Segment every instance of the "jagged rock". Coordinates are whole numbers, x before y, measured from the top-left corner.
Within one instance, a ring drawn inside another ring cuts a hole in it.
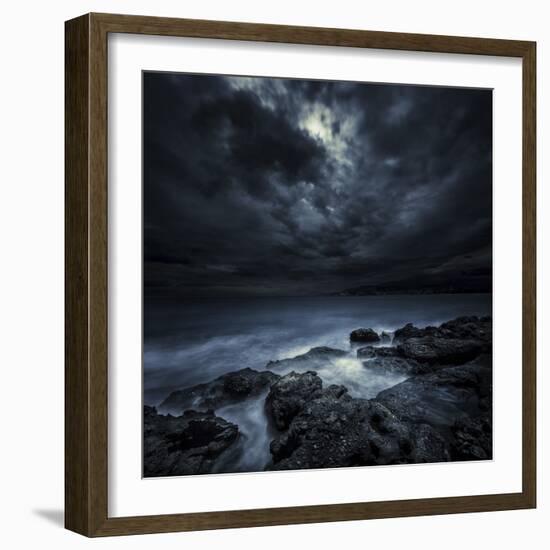
[[[270,448],[274,461],[268,468],[275,470],[348,466],[446,461],[451,457],[446,442],[437,432],[427,425],[420,428],[416,425],[413,430],[404,422],[399,421],[389,410],[378,402],[352,398],[346,393],[334,393],[328,388],[304,404],[300,413],[295,416],[287,431],[272,441]]]
[[[145,476],[154,476],[227,471],[228,464],[239,463],[241,454],[249,451],[249,439],[239,435],[238,426],[214,415],[213,409],[267,394],[264,410],[270,423],[267,433],[277,433],[270,446],[272,461],[266,468],[275,470],[445,461],[450,460],[480,460],[492,457],[492,381],[491,352],[492,325],[490,318],[460,317],[436,327],[417,328],[410,324],[395,332],[395,346],[380,346],[381,341],[392,341],[387,332],[379,335],[371,329],[359,329],[350,333],[350,341],[358,346],[357,355],[365,367],[363,372],[353,371],[364,380],[372,376],[374,381],[381,371],[391,372],[394,380],[408,378],[370,400],[351,397],[346,387],[334,385],[325,388],[315,370],[333,379],[331,372],[339,373],[338,368],[354,370],[358,363],[343,361],[352,352],[320,346],[296,357],[268,363],[267,368],[279,369],[282,376],[266,370],[260,372],[246,369],[226,374],[210,382],[174,392],[160,405],[159,413],[193,409],[178,417],[161,415],[154,409],[146,407],[144,423]],[[264,445],[261,462],[266,461]]]
[[[483,460],[492,458],[492,423],[490,414],[486,413],[473,418],[464,418],[458,419],[452,427],[452,431],[455,439],[454,445],[457,460]]]
[[[301,410],[306,402],[316,395],[320,394],[322,387],[322,382],[318,375],[313,371],[309,371],[301,374],[294,372],[289,373],[278,380],[271,388],[266,400],[266,411],[279,431],[287,428],[292,420]]]
[[[382,331],[380,335],[380,339],[381,343],[391,343],[392,339],[392,338],[391,334],[385,331]]]
[[[418,423],[426,423],[435,427],[450,428],[458,419],[477,416],[486,409],[485,401],[490,400],[492,389],[492,370],[490,366],[490,358],[483,357],[475,361],[462,366],[442,368],[433,372],[412,377],[378,394],[376,400],[383,404],[399,418],[408,421]]]
[[[420,363],[414,360],[398,356],[375,356],[374,358],[363,361],[363,365],[364,367],[378,371],[384,371],[391,373],[401,374],[410,376],[419,374],[423,374],[431,370],[430,366],[425,364]]]
[[[388,370],[401,371],[413,374],[418,374],[430,371],[425,364],[432,365],[445,366],[462,364],[472,360],[487,349],[487,344],[480,340],[468,339],[460,339],[444,337],[425,336],[421,338],[410,338],[395,347],[391,346],[366,346],[357,350],[357,357],[362,360],[368,360],[364,366],[384,368]]]
[[[418,424],[414,425],[408,424],[408,426],[414,442],[414,463],[420,463],[439,462],[450,461],[452,458],[448,442],[440,433],[430,426],[426,424]]]
[[[269,361],[265,368],[274,369],[285,369],[290,368],[302,370],[319,368],[336,359],[347,356],[348,352],[346,351],[323,346],[310,349],[307,353],[302,354],[295,357],[281,360]]]
[[[484,351],[491,352],[492,332],[492,321],[491,317],[482,317],[480,318],[473,316],[468,317],[460,317],[451,321],[442,324],[439,328],[438,336],[451,338],[477,340],[489,344],[484,347]]]
[[[380,342],[380,336],[371,328],[361,328],[355,330],[350,333],[350,342],[376,343]]]
[[[426,424],[437,430],[447,443],[453,460],[487,459],[492,457],[492,427],[490,406],[492,398],[492,372],[490,356],[482,356],[466,365],[443,368],[427,374],[414,376],[378,394],[376,400],[385,406],[401,420],[415,424]]]
[[[382,347],[371,346],[367,346],[358,349],[356,353],[359,359],[368,359],[378,357],[399,357],[400,353],[397,347],[384,346]]]
[[[417,338],[432,337],[458,339],[477,340],[486,344],[490,343],[492,339],[492,321],[491,317],[463,316],[444,323],[438,327],[428,326],[424,328],[418,328],[410,323],[395,331],[393,340],[394,344],[405,342],[413,338]],[[483,350],[488,353],[491,347],[486,345]]]
[[[480,340],[447,338],[428,336],[421,338],[412,338],[397,346],[398,353],[405,358],[412,359],[418,362],[443,365],[456,365],[465,363],[473,359],[482,353],[485,348],[484,344]]]
[[[268,389],[280,376],[269,371],[256,371],[249,368],[228,373],[219,377],[212,381],[172,392],[159,406],[159,411],[178,414],[187,409],[193,409],[202,410],[215,409],[240,400],[255,396]]]
[[[396,355],[415,360],[422,363],[428,363],[434,365],[456,365],[466,363],[481,354],[491,352],[492,324],[490,317],[479,318],[474,316],[460,317],[436,327],[430,326],[423,328],[418,328],[409,323],[402,328],[395,331],[393,342],[397,344],[395,351]],[[368,353],[378,353],[364,351],[362,357],[366,357]]]
[[[423,329],[415,327],[412,323],[408,323],[403,327],[395,331],[393,341],[395,343],[403,342],[409,339],[414,338],[419,338],[433,335],[437,334],[437,328],[435,327],[429,326]]]
[[[170,476],[209,473],[214,465],[218,457],[236,441],[239,433],[238,426],[216,416],[211,412],[186,411],[182,416],[158,415],[156,408],[145,406],[144,413],[144,477]]]

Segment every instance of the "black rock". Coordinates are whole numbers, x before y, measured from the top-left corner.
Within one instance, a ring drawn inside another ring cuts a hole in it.
[[[475,340],[485,343],[484,352],[490,352],[490,343],[492,339],[492,321],[490,317],[463,316],[447,322],[437,327],[430,326],[423,328],[418,328],[410,323],[395,331],[393,340],[394,344],[405,342],[413,338],[435,337],[440,338],[462,339]]]
[[[460,460],[484,460],[492,458],[492,425],[491,416],[488,412],[478,416],[458,419],[452,427],[452,431],[455,438],[454,447],[456,458]]]
[[[480,460],[492,458],[492,418],[491,413],[492,391],[492,373],[491,356],[484,355],[465,365],[442,368],[430,373],[411,377],[401,383],[378,394],[376,400],[385,406],[401,420],[410,423],[420,425],[428,425],[437,430],[447,443],[453,460]]]
[[[490,366],[490,358],[482,357],[475,361],[461,366],[443,368],[430,373],[414,376],[378,394],[376,400],[381,403],[402,420],[415,423],[425,423],[446,431],[452,427],[458,419],[477,417],[486,410],[486,402],[490,400],[492,392],[492,370]]]
[[[363,365],[367,368],[379,371],[383,370],[389,372],[410,375],[425,373],[431,369],[411,358],[403,357],[398,347],[386,346],[379,347],[375,346],[367,346],[357,350],[357,357],[363,361]]]
[[[250,368],[246,368],[220,376],[212,381],[172,392],[158,407],[160,412],[168,412],[178,414],[187,409],[207,410],[214,409],[251,397],[256,396],[270,387],[280,376],[269,371],[256,371]]]
[[[144,477],[171,476],[210,473],[218,457],[236,441],[239,433],[237,426],[209,412],[186,411],[182,416],[159,415],[155,408],[146,406],[144,412]]]
[[[408,422],[408,426],[412,441],[414,442],[414,463],[424,463],[450,461],[453,458],[447,440],[436,430],[432,427],[426,424],[420,424],[412,425]]]
[[[266,409],[268,416],[279,430],[283,430],[287,428],[292,420],[301,410],[306,402],[315,396],[320,394],[322,387],[322,382],[316,372],[309,371],[301,374],[294,372],[289,373],[278,380],[271,388],[266,400]]]
[[[301,370],[308,369],[316,369],[331,363],[335,359],[347,356],[349,352],[342,350],[323,346],[310,349],[307,353],[302,354],[295,357],[281,360],[269,361],[265,368],[274,369],[287,369],[289,368]]]
[[[491,352],[492,332],[492,321],[491,317],[484,317],[480,318],[473,316],[468,317],[460,317],[451,321],[442,324],[439,328],[438,336],[459,339],[467,339],[480,341],[490,345],[485,346],[484,351]]]
[[[378,357],[400,357],[401,355],[397,347],[383,346],[379,347],[373,346],[366,346],[358,349],[356,353],[359,359],[368,359]]]
[[[419,338],[423,337],[437,334],[437,328],[429,326],[423,329],[415,327],[412,323],[408,323],[403,328],[397,329],[394,333],[393,342],[396,343],[403,342],[409,339],[414,338]]]
[[[484,343],[478,340],[468,339],[446,338],[440,337],[429,336],[421,338],[411,338],[397,346],[398,353],[403,357],[415,360],[422,363],[426,363],[444,365],[457,365],[465,363],[473,359],[479,355],[484,351],[485,347]]]
[[[352,398],[346,393],[334,393],[328,388],[303,405],[300,413],[295,416],[287,431],[272,441],[270,448],[273,458],[273,464],[268,467],[275,470],[314,468],[447,461],[450,457],[447,444],[437,432],[428,426],[410,428],[408,424],[399,420],[385,407],[378,402]]]
[[[366,368],[378,371],[382,371],[410,376],[419,374],[423,374],[431,370],[430,366],[411,359],[398,356],[375,356],[374,358],[363,361],[363,366]]]
[[[380,336],[371,328],[361,328],[355,330],[350,333],[350,342],[376,343],[380,342]]]

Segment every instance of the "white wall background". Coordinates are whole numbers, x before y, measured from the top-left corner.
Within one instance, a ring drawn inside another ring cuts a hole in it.
[[[40,545],[53,548],[176,548],[289,548],[305,545],[319,549],[348,546],[446,550],[489,547],[507,549],[547,547],[550,485],[543,462],[548,459],[548,433],[543,434],[550,414],[543,397],[549,393],[550,377],[542,371],[550,359],[550,345],[544,339],[550,316],[550,298],[543,286],[550,260],[543,250],[550,237],[550,197],[544,185],[548,170],[544,153],[550,145],[550,83],[548,11],[545,1],[526,0],[522,2],[465,0],[458,2],[391,0],[370,3],[347,0],[332,2],[281,0],[274,2],[207,0],[178,3],[167,0],[109,0],[49,2],[21,0],[4,5],[2,13],[0,104],[0,193],[0,249],[2,261],[0,272],[0,354],[3,377],[1,387],[0,507],[0,540],[6,548],[25,548]],[[63,530],[63,290],[63,21],[89,11],[246,21],[537,40],[538,46],[539,318],[539,506],[538,510],[251,529],[89,540]]]

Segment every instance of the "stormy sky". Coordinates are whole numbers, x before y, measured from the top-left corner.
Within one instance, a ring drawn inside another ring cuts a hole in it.
[[[485,90],[340,82],[159,73],[145,72],[143,78],[144,291],[199,296],[292,296],[325,294],[363,285],[425,286],[442,284],[489,289],[491,274],[492,192],[492,92]]]

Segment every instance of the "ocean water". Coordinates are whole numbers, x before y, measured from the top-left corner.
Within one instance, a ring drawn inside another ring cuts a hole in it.
[[[391,332],[410,322],[419,327],[438,324],[463,315],[491,315],[491,295],[462,294],[458,295],[418,295],[349,297],[210,299],[176,301],[146,299],[144,311],[143,387],[145,404],[157,405],[173,391],[211,380],[223,374],[247,367],[263,371],[269,361],[294,357],[318,346],[327,346],[348,351],[348,355],[334,359],[317,369],[325,387],[330,384],[344,384],[353,397],[373,398],[381,391],[404,380],[405,376],[395,373],[385,373],[366,368],[356,357],[356,349],[350,346],[349,333],[356,328],[365,327]],[[215,472],[262,471],[270,461],[269,444],[274,435],[265,415],[264,404],[265,394],[241,403],[228,405],[217,410],[216,414],[239,425],[240,435],[239,442],[218,461]],[[292,370],[309,370],[293,365],[270,369],[280,375]]]
[[[356,328],[370,327],[378,331],[393,331],[409,322],[417,326],[436,325],[461,315],[491,315],[491,296],[486,294],[462,294],[458,295],[421,295],[348,297],[209,299],[175,301],[146,299],[144,310],[144,351],[143,362],[144,402],[155,406],[174,390],[208,381],[225,373],[247,367],[257,370],[264,369],[268,361],[292,357],[306,352],[313,347],[324,346],[350,350],[349,333]],[[343,358],[341,362],[341,376],[325,372],[326,383],[345,383],[345,371],[356,366]]]

